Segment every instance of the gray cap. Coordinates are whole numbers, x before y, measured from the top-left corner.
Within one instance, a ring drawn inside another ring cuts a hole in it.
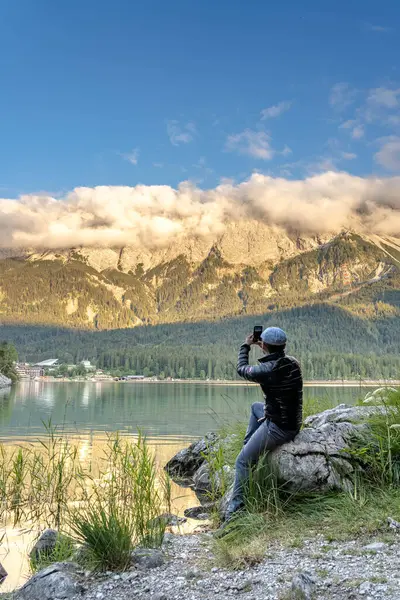
[[[280,346],[285,345],[287,341],[287,337],[285,332],[281,329],[277,327],[268,327],[262,332],[261,337],[262,340],[265,344],[270,345]]]

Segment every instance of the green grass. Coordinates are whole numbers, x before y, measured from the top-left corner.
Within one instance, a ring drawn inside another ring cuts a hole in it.
[[[166,475],[158,474],[154,457],[150,453],[144,439],[140,435],[137,442],[132,444],[117,436],[109,440],[105,457],[105,469],[101,475],[101,483],[91,479],[92,484],[88,489],[87,481],[82,483],[82,495],[79,507],[70,511],[68,524],[76,539],[86,546],[88,559],[92,567],[101,570],[125,570],[130,562],[132,552],[135,546],[156,547],[162,544],[166,526],[165,521],[157,518],[163,511],[166,501],[169,507],[170,499],[166,496],[171,491],[167,480],[164,486],[159,484],[160,477],[166,481]]]

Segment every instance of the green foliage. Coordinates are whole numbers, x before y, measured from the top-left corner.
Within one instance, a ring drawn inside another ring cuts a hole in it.
[[[18,377],[16,372],[14,363],[18,360],[18,354],[16,349],[14,345],[6,341],[0,341],[0,373],[7,377],[13,381],[17,381]]]
[[[236,379],[236,364],[238,348],[255,323],[260,322],[265,326],[276,325],[283,327],[289,334],[288,352],[301,360],[304,376],[308,379],[383,379],[397,378],[400,371],[400,318],[383,318],[372,321],[361,319],[338,307],[325,304],[315,304],[307,306],[255,316],[226,319],[215,322],[178,323],[96,332],[48,327],[2,326],[2,335],[15,343],[21,359],[34,362],[55,356],[66,363],[78,363],[85,357],[102,369],[113,371],[119,369],[121,373],[140,374],[147,368],[149,373],[157,375],[164,371],[165,377],[200,378],[203,371],[208,379]],[[258,354],[255,350],[250,359],[255,360]]]
[[[352,454],[358,458],[362,464],[369,482],[373,485],[386,486],[400,486],[400,389],[396,390],[391,388],[382,388],[368,395],[365,402],[377,407],[377,411],[368,419],[369,431],[365,436],[361,435],[356,441],[351,450]]]

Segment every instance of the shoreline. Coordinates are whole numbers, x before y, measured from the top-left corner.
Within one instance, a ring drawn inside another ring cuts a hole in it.
[[[77,383],[116,384],[133,385],[144,384],[198,384],[216,386],[229,386],[244,387],[258,385],[257,383],[227,380],[209,380],[189,379],[159,380],[149,379],[129,381],[124,380],[120,381],[112,379],[101,379],[97,380],[93,379],[80,379],[58,378],[42,377],[44,378],[26,379],[21,379],[16,383]],[[357,387],[361,388],[383,386],[381,387],[400,386],[400,380],[319,380],[304,380],[303,387]]]

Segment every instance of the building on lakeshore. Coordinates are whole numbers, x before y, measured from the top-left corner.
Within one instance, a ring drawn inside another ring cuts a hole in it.
[[[34,379],[37,377],[42,377],[44,374],[44,368],[36,365],[32,366],[27,363],[15,363],[15,369],[20,379]]]
[[[35,367],[50,368],[55,368],[59,366],[59,364],[60,364],[58,359],[48,359],[37,363],[34,365]]]
[[[79,363],[87,370],[85,371],[90,371],[95,370],[95,366],[93,366],[89,360],[83,360]]]

